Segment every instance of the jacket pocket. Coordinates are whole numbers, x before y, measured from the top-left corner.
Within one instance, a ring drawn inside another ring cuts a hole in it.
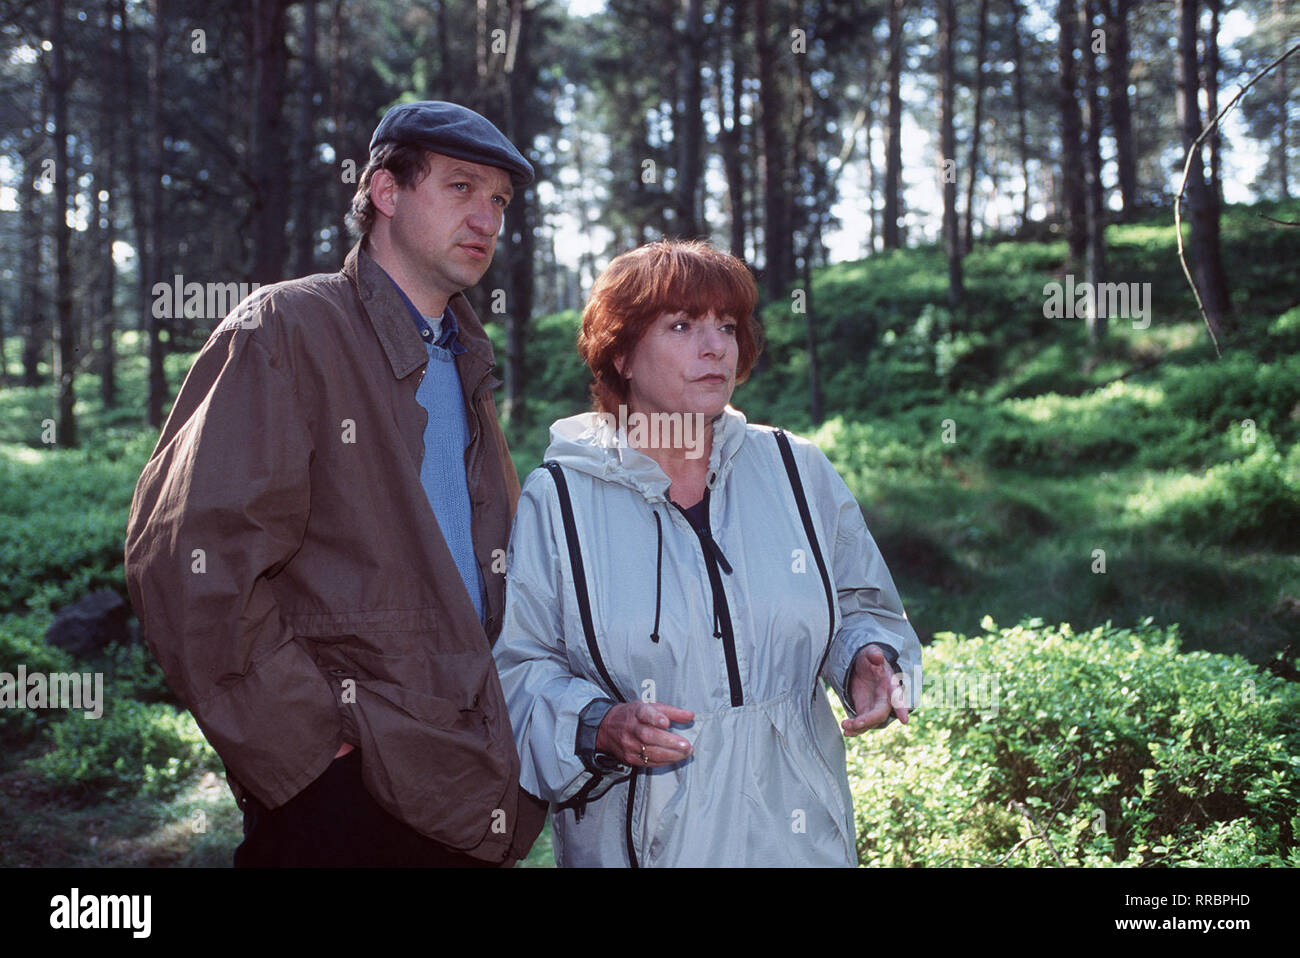
[[[487,652],[452,652],[436,653],[420,642],[421,637],[432,646],[432,638],[412,633],[332,636],[314,640],[313,649],[318,661],[335,680],[353,679],[358,695],[357,704],[365,705],[362,699],[379,700],[424,724],[445,728],[462,725],[472,730],[483,726],[482,707],[491,659]]]

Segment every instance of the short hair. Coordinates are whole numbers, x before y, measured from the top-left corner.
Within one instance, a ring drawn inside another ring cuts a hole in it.
[[[377,212],[370,196],[370,187],[374,172],[380,169],[389,170],[400,189],[414,189],[428,174],[431,167],[431,153],[425,148],[411,143],[385,142],[376,147],[359,177],[356,191],[353,196],[347,218],[349,224],[358,237],[365,238],[372,229]]]
[[[612,413],[627,400],[630,386],[614,365],[617,357],[629,355],[655,319],[665,313],[683,312],[694,318],[711,312],[734,319],[737,324],[738,357],[736,383],[746,380],[762,347],[762,330],[754,314],[758,294],[752,274],[741,260],[702,241],[663,241],[650,243],[615,257],[597,279],[583,313],[577,349],[594,376],[591,390],[595,411]]]

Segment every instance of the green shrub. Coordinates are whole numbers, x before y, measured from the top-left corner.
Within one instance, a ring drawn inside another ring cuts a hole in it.
[[[47,613],[25,616],[6,616],[0,619],[0,671],[16,676],[18,667],[25,666],[28,672],[65,672],[73,670],[73,663],[69,656],[60,649],[47,645],[43,638],[51,619]],[[0,712],[0,740],[8,750],[33,740],[45,723],[50,712],[4,707]]]
[[[202,769],[220,770],[221,765],[189,713],[165,704],[146,704],[113,695],[100,719],[87,719],[78,713],[69,714],[52,727],[50,737],[53,750],[27,763],[54,789],[79,788],[85,797],[106,796],[112,798],[138,794],[165,797],[174,795],[190,776]]]
[[[1240,656],[1180,651],[1176,626],[1160,629],[1147,620],[1131,630],[1104,626],[1076,636],[1068,625],[1045,627],[1039,619],[1001,630],[986,618],[984,634],[968,637],[942,632],[926,650],[922,706],[902,725],[852,741],[848,749],[861,863],[881,866],[1003,863],[1012,866],[1096,865],[1275,865],[1300,863],[1296,842],[1300,772],[1300,688],[1254,667]],[[933,701],[935,688],[952,688],[957,676],[984,692],[961,701]]]
[[[982,422],[976,440],[984,461],[993,466],[1056,474],[1072,473],[1081,466],[1113,466],[1129,461],[1147,444],[1162,442],[1176,426],[1159,409],[1161,394],[1156,388],[1118,382],[1080,397],[1045,394],[1023,399],[1007,399],[998,404]]]
[[[1212,467],[1203,476],[1185,475],[1153,478],[1128,501],[1129,508],[1156,525],[1174,530],[1190,541],[1229,544],[1254,544],[1284,547],[1300,542],[1300,445],[1293,447],[1285,460],[1267,434],[1258,434],[1255,450],[1248,456]]]
[[[1164,377],[1166,400],[1170,412],[1179,417],[1203,423],[1215,430],[1240,429],[1243,422],[1250,420],[1256,428],[1270,432],[1281,441],[1296,439],[1300,431],[1300,355],[1292,355],[1270,364],[1248,354],[1237,353],[1220,359],[1189,367],[1169,369]]]
[[[129,697],[140,702],[168,702],[179,706],[179,701],[168,684],[162,671],[153,655],[145,645],[140,643],[112,644],[106,649],[104,660],[113,697],[118,698]]]

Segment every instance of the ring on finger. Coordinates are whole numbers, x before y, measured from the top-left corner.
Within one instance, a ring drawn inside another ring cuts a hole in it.
[[[643,765],[648,767],[648,757],[646,753],[646,748],[644,744],[643,744],[640,749]]]

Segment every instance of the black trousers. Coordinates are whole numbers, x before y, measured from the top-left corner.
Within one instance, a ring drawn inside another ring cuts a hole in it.
[[[448,848],[418,832],[384,810],[370,795],[362,782],[360,750],[355,750],[333,761],[326,772],[283,806],[269,810],[251,795],[245,795],[240,804],[244,812],[244,840],[234,851],[234,867],[500,867]]]

